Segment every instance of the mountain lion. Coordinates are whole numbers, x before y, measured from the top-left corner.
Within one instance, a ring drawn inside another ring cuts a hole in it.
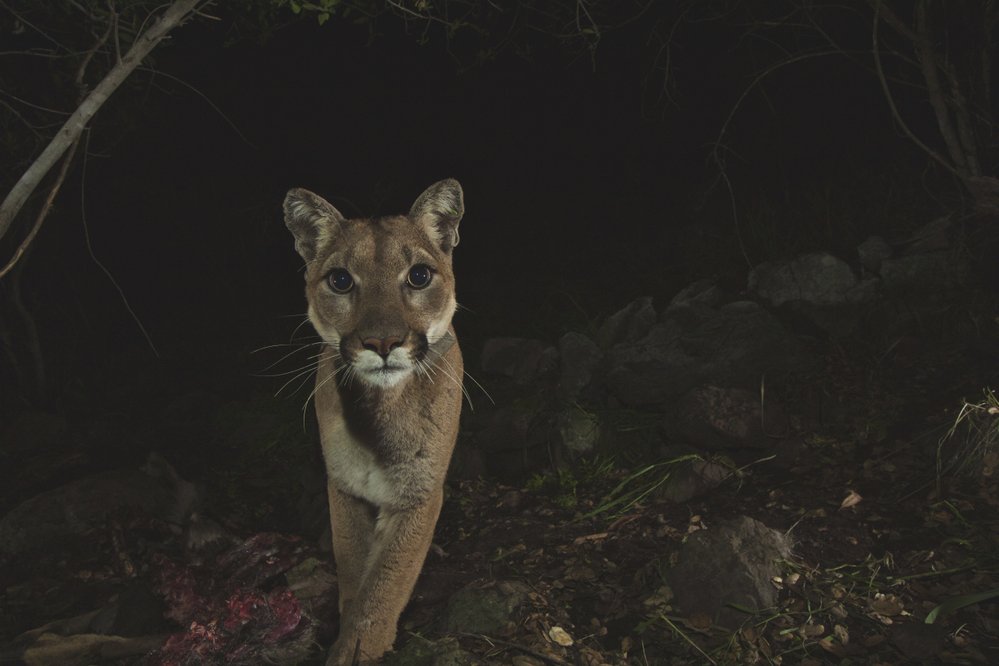
[[[459,240],[458,226],[464,211],[462,188],[456,180],[448,179],[433,184],[418,197],[407,215],[348,219],[321,197],[304,189],[291,189],[284,202],[285,222],[295,238],[295,247],[306,263],[305,277],[309,319],[324,342],[317,367],[315,402],[328,481],[328,497],[339,588],[340,632],[326,662],[327,666],[374,661],[392,648],[400,615],[408,601],[429,548],[442,503],[444,480],[458,431],[462,392],[463,362],[451,323],[456,307],[452,253]]]

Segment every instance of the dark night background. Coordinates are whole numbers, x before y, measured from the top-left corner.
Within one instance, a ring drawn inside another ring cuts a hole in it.
[[[469,373],[492,387],[479,362],[485,341],[508,336],[555,342],[568,331],[593,332],[604,318],[644,295],[662,309],[682,287],[708,277],[735,300],[745,295],[751,267],[821,250],[840,256],[858,270],[857,245],[874,234],[900,245],[928,222],[951,215],[951,245],[970,267],[940,326],[925,320],[889,334],[862,328],[842,338],[804,322],[797,312],[780,311],[781,321],[822,355],[828,368],[849,366],[878,400],[894,398],[880,374],[885,360],[919,349],[890,374],[891,386],[919,386],[921,410],[942,414],[962,396],[974,396],[997,378],[995,289],[999,278],[998,188],[983,194],[929,158],[894,121],[871,56],[871,2],[847,2],[835,7],[805,2],[590,2],[603,29],[598,43],[574,27],[572,4],[537,0],[525,3],[456,3],[486,9],[454,35],[407,12],[337,13],[321,24],[314,11],[293,14],[285,2],[220,3],[175,31],[114,95],[92,122],[49,216],[21,266],[0,284],[0,515],[33,495],[104,470],[135,469],[155,450],[217,502],[214,515],[236,531],[280,530],[318,536],[317,520],[301,518],[301,495],[319,495],[314,425],[301,415],[309,378],[298,378],[309,339],[300,259],[282,220],[281,203],[288,188],[305,187],[323,195],[349,217],[404,212],[429,184],[454,176],[464,187],[466,211],[454,259],[460,309],[455,320]],[[76,94],[70,75],[75,60],[38,57],[53,45],[18,18],[29,13],[58,40],[85,51],[96,28],[74,29],[72,2],[46,13],[28,2],[0,1],[0,191],[6,193],[63,120],[26,103],[72,111]],[[884,68],[901,114],[914,132],[941,154],[946,152],[910,45],[883,23]],[[994,36],[972,20],[988,3],[961,2],[939,10],[935,47],[957,68],[999,88],[999,76],[980,77],[978,56],[995,56]],[[994,184],[997,149],[993,105],[976,109],[984,180]],[[32,224],[51,174],[0,241],[0,263],[6,263]],[[51,617],[38,610],[0,632],[4,640]],[[937,386],[932,371],[952,354],[962,359]],[[814,392],[829,396],[844,387],[820,372]],[[86,79],[92,87],[111,60],[103,52]],[[260,432],[280,432],[283,444],[257,441]],[[473,388],[471,401],[490,412],[484,395]],[[523,9],[522,23],[510,23],[514,5]],[[796,478],[780,470],[774,484]]]
[[[568,52],[540,36],[530,59],[508,51],[465,72],[439,36],[421,47],[400,21],[385,17],[374,25],[304,20],[275,31],[267,40],[232,40],[234,27],[205,20],[185,27],[155,54],[155,67],[168,77],[141,71],[115,97],[92,131],[86,168],[76,167],[25,271],[26,299],[36,304],[53,396],[74,383],[87,384],[125,350],[135,350],[128,363],[153,362],[118,293],[85,251],[83,213],[96,257],[108,268],[164,357],[194,369],[218,356],[287,340],[288,321],[278,318],[303,310],[298,260],[281,219],[280,202],[289,187],[308,186],[354,215],[402,211],[429,183],[446,176],[458,177],[466,191],[468,213],[457,261],[461,330],[473,336],[554,334],[614,310],[638,294],[667,297],[692,278],[711,276],[739,280],[748,266],[738,250],[728,197],[709,158],[723,121],[757,69],[734,24],[687,25],[674,49],[675,102],[655,103],[664,91],[636,27],[609,34],[594,54]],[[948,209],[923,189],[925,159],[895,130],[874,76],[847,58],[823,57],[784,68],[748,97],[724,139],[751,262],[816,248],[847,250],[868,235],[917,225]],[[916,107],[915,122],[932,130],[924,104]],[[754,231],[754,210],[772,229]]]

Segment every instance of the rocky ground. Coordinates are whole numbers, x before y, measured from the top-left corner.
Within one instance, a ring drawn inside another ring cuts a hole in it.
[[[999,657],[997,542],[997,405],[974,395],[981,369],[972,357],[922,354],[918,363],[877,373],[827,356],[822,386],[842,403],[837,420],[785,438],[782,450],[734,468],[716,488],[676,502],[668,488],[699,460],[631,466],[604,453],[515,485],[474,479],[451,482],[432,551],[413,600],[403,617],[398,652],[386,663],[413,664],[956,663],[994,663]],[[282,487],[293,464],[275,459],[266,474],[249,461],[223,468],[226,445],[213,452],[200,491],[175,475],[164,460],[145,469],[93,475],[50,491],[49,500],[87,507],[84,497],[113,496],[114,510],[97,506],[67,527],[40,495],[18,534],[37,543],[5,539],[6,560],[0,582],[5,658],[33,663],[308,663],[335,634],[335,572],[315,533],[290,517],[315,511],[299,492]],[[193,521],[172,514],[190,491],[214,498]],[[222,420],[220,438],[234,448],[247,431]],[[735,555],[748,550],[773,555],[772,571]],[[959,415],[962,390],[973,404],[952,438],[945,437]],[[945,462],[964,465],[937,475],[938,447],[943,442]],[[268,421],[257,402],[230,409]],[[247,459],[281,453],[281,444],[244,454]],[[297,529],[256,531],[255,524],[278,528],[286,520]],[[27,456],[21,474],[44,464]],[[751,574],[750,589],[729,596]],[[48,533],[31,532],[50,520]],[[712,459],[731,466],[722,453]],[[721,541],[702,542],[714,532]]]
[[[755,272],[753,300],[702,280],[663,305],[641,298],[586,330],[565,334],[555,343],[516,339],[486,340],[470,367],[483,387],[469,380],[470,399],[434,543],[388,664],[973,664],[999,663],[999,403],[995,312],[942,293],[913,300],[912,285],[937,272],[945,254],[903,256],[867,274],[827,255],[814,254]],[[101,390],[81,391],[57,414],[26,411],[5,415],[0,477],[0,661],[35,664],[315,664],[336,635],[336,573],[328,548],[322,468],[312,420],[302,409],[308,378],[292,353],[272,379],[249,383],[244,375],[187,363],[190,375],[163,383],[174,364],[145,372],[129,357],[107,370]],[[289,380],[293,396],[264,394],[262,386]]]

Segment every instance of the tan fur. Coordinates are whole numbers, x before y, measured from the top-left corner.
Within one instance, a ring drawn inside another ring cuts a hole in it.
[[[376,660],[393,647],[400,614],[408,602],[430,544],[443,499],[443,482],[457,435],[461,403],[462,357],[450,324],[456,305],[451,258],[463,209],[462,191],[456,180],[443,180],[427,189],[406,216],[347,220],[330,204],[311,192],[293,189],[285,199],[285,220],[307,265],[305,278],[310,320],[326,344],[318,364],[315,401],[326,468],[333,544],[339,580],[340,634],[325,663],[339,665]],[[348,293],[337,293],[327,278],[335,271],[346,271],[354,282]],[[429,285],[416,289],[409,280],[414,266],[431,269]]]

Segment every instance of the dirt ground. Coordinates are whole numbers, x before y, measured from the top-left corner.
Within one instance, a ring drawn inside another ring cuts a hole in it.
[[[970,351],[896,351],[880,367],[829,354],[824,372],[784,395],[788,412],[796,411],[795,397],[824,395],[824,416],[804,416],[773,453],[746,464],[725,484],[684,503],[670,503],[657,492],[639,493],[651,476],[633,477],[639,466],[605,454],[513,485],[481,480],[451,481],[432,550],[412,601],[400,622],[399,655],[387,663],[576,664],[999,664],[999,493],[994,475],[999,462],[999,410],[981,391],[996,379],[996,360]],[[136,622],[143,613],[154,616],[130,635],[152,636],[168,648],[141,656],[91,658],[91,663],[300,663],[303,650],[314,655],[336,635],[330,555],[319,548],[323,526],[320,478],[315,478],[317,456],[299,418],[288,424],[285,406],[269,414],[270,398],[249,397],[208,406],[185,421],[175,417],[169,432],[140,415],[69,418],[67,428],[88,426],[104,442],[140,442],[136,452],[172,441],[180,475],[197,480],[209,500],[204,512],[227,536],[215,549],[194,554],[182,545],[191,530],[139,515],[114,516],[79,538],[6,563],[0,570],[0,639],[8,643],[7,661],[29,640],[21,634],[56,620],[94,611],[141,588],[145,601],[128,607]],[[749,516],[791,536],[794,553],[771,583],[780,591],[775,607],[745,613],[741,626],[722,627],[677,608],[665,576],[687,535],[737,516]],[[101,468],[101,459],[71,435],[72,447],[10,453],[3,477],[5,511],[32,494]],[[464,588],[505,590],[511,584],[523,591],[519,604],[489,634],[445,630],[440,623],[455,592]],[[305,578],[329,582],[307,604],[287,596],[304,563],[312,567]],[[215,424],[213,440],[197,439],[207,419]],[[430,646],[435,658],[412,657],[418,645]]]

